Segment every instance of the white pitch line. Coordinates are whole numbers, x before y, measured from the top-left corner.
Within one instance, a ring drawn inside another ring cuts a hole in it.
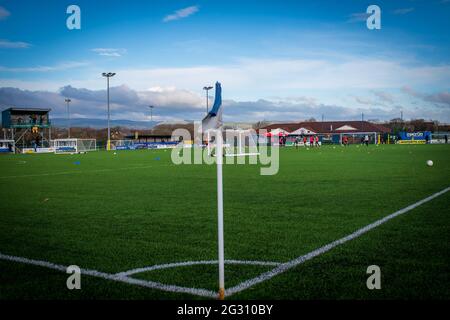
[[[344,243],[354,239],[388,221],[417,207],[449,191],[450,187],[445,188],[445,189],[393,213],[364,227],[345,237],[330,243],[307,254],[285,263],[235,260],[227,260],[229,264],[279,265],[277,267],[252,279],[243,282],[226,290],[226,295],[228,296],[242,291],[267,280],[328,251]],[[81,269],[81,273],[84,274],[105,279],[149,288],[178,293],[186,293],[209,298],[217,298],[217,293],[210,290],[169,285],[127,277],[127,275],[157,269],[187,265],[217,263],[217,261],[189,261],[187,262],[175,263],[137,269],[130,270],[122,273],[111,274],[89,269]],[[44,267],[64,272],[67,270],[67,266],[55,264],[47,261],[29,259],[27,258],[1,254],[0,252],[0,260],[5,260]]]
[[[217,293],[213,291],[204,289],[191,288],[172,285],[168,285],[157,282],[149,281],[121,276],[117,274],[111,274],[89,269],[81,269],[81,273],[87,275],[113,281],[125,283],[165,291],[177,293],[185,293],[211,298],[217,298]],[[40,266],[59,271],[66,272],[67,266],[60,265],[49,262],[48,261],[36,260],[15,256],[0,254],[0,260],[12,261],[30,265]]]
[[[161,165],[157,165],[157,166],[152,165],[148,166],[130,167],[121,168],[101,169],[96,170],[80,171],[69,171],[57,172],[49,173],[35,174],[25,175],[5,176],[0,176],[0,179],[17,178],[39,177],[48,176],[62,175],[73,174],[84,174],[105,172],[116,171],[127,170],[142,169],[153,168],[169,166],[174,166],[174,164],[165,164]]]
[[[205,260],[201,261],[189,261],[156,265],[140,268],[138,268],[115,274],[118,276],[129,276],[134,274],[156,270],[172,268],[187,266],[200,265],[211,265],[218,264],[218,260]],[[225,260],[225,264],[236,264],[249,265],[272,266],[277,266],[282,264],[278,262],[262,261],[238,260]]]
[[[406,213],[432,200],[449,191],[450,187],[448,187],[440,191],[411,205],[397,211],[358,230],[351,234],[342,238],[332,242],[307,254],[282,264],[272,270],[262,274],[259,276],[245,281],[237,285],[226,290],[226,297],[236,293],[237,293],[270,279],[311,259],[329,251],[334,248],[356,238],[398,216]]]

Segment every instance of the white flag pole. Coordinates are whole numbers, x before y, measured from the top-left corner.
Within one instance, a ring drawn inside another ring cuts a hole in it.
[[[223,300],[225,296],[224,271],[224,241],[223,218],[223,177],[222,173],[223,161],[223,138],[221,130],[217,130],[216,139],[216,149],[217,171],[217,190],[218,212],[218,246],[219,278],[219,299]]]

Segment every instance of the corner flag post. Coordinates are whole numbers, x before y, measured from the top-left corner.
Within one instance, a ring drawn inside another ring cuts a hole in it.
[[[208,138],[209,139],[209,130],[214,129],[216,134],[215,140],[216,142],[216,152],[215,152],[217,164],[217,191],[218,213],[218,254],[219,258],[218,262],[219,266],[219,299],[223,300],[225,296],[224,271],[224,241],[223,218],[223,176],[222,172],[223,164],[223,132],[222,111],[221,107],[222,103],[221,92],[221,86],[219,82],[216,82],[215,87],[215,99],[213,107],[202,121],[202,132],[207,132]],[[209,140],[207,145],[209,146]]]
[[[225,295],[224,272],[224,241],[223,218],[223,176],[222,172],[223,162],[223,138],[221,130],[217,130],[217,134],[216,138],[217,142],[216,145],[217,175],[217,190],[218,212],[218,234],[219,272],[219,299],[223,300]]]

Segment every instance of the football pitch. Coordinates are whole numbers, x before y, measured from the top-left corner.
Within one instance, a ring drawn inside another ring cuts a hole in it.
[[[229,299],[450,299],[450,192],[444,192],[421,203],[417,203],[450,187],[450,145],[372,145],[368,147],[353,145],[347,148],[327,146],[313,149],[281,148],[279,173],[272,176],[261,176],[259,165],[224,165],[225,283]],[[0,299],[212,299],[218,288],[217,243],[216,169],[214,165],[172,165],[170,150],[100,151],[77,155],[8,155],[0,157]],[[417,205],[366,232],[306,259],[298,259],[413,204]],[[85,271],[81,279],[81,290],[67,290],[65,266],[76,265]],[[375,264],[381,268],[381,290],[368,290],[366,268]],[[299,262],[275,274],[269,272],[291,261]],[[425,164],[430,158],[435,163],[431,168]]]

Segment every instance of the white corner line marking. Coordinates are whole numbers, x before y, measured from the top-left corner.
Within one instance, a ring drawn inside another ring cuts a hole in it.
[[[213,265],[219,262],[216,260],[204,260],[200,261],[189,261],[156,265],[140,268],[138,268],[115,274],[118,276],[130,276],[134,274],[156,270],[172,268],[187,266],[200,265]],[[225,264],[246,265],[272,266],[277,266],[282,264],[280,262],[262,261],[239,260],[225,260]]]
[[[270,279],[315,257],[327,252],[336,247],[356,238],[394,218],[398,216],[406,213],[436,198],[449,191],[450,187],[448,187],[440,191],[411,205],[397,211],[360,229],[344,237],[321,247],[307,254],[282,264],[278,266],[270,271],[264,273],[257,277],[245,281],[237,285],[226,290],[226,297],[242,291],[262,282]]]
[[[440,191],[409,206],[399,210],[358,230],[347,236],[326,245],[307,254],[285,263],[257,261],[233,260],[226,260],[226,264],[244,264],[268,266],[276,266],[275,268],[252,279],[243,282],[226,290],[226,295],[228,296],[242,291],[267,280],[328,251],[344,243],[354,239],[388,221],[402,214],[406,213],[431,200],[449,191],[450,186]],[[89,269],[81,269],[81,273],[91,276],[124,283],[165,291],[177,293],[185,293],[210,298],[217,298],[217,293],[211,290],[204,289],[183,287],[174,285],[167,285],[162,283],[132,278],[127,275],[160,269],[202,264],[213,264],[218,262],[214,260],[206,261],[191,261],[158,265],[111,274]],[[66,272],[67,266],[57,264],[46,261],[30,259],[22,257],[7,255],[0,253],[0,260],[12,261],[30,265],[39,266],[63,272]]]
[[[163,164],[161,165],[149,165],[133,167],[115,168],[96,169],[92,170],[85,170],[87,171],[80,170],[66,171],[46,173],[36,174],[23,175],[5,176],[0,176],[0,179],[19,178],[37,177],[54,176],[60,175],[83,174],[94,174],[106,172],[129,170],[142,169],[154,168],[170,166],[176,166],[173,164]]]
[[[121,276],[117,274],[111,274],[89,269],[81,269],[82,274],[105,279],[149,288],[178,293],[185,293],[210,298],[217,298],[217,293],[211,290],[192,288],[164,284],[157,282],[149,281]],[[64,272],[67,270],[67,266],[55,264],[47,261],[36,260],[20,257],[7,255],[0,253],[0,260],[4,260],[44,267]]]

